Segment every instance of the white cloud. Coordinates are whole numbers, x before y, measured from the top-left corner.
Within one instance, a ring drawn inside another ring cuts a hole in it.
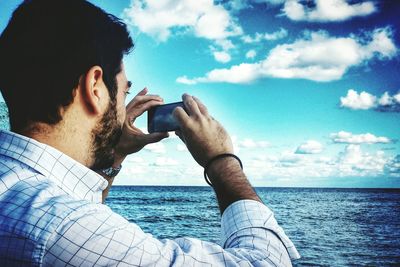
[[[157,166],[173,166],[178,165],[178,161],[175,160],[170,158],[164,157],[158,157],[157,156],[156,161],[154,164]]]
[[[253,148],[257,147],[257,145],[255,141],[251,139],[244,139],[246,140],[241,141],[239,145],[241,146],[239,147],[248,148]]]
[[[148,134],[148,129],[144,127],[140,127],[139,130],[141,130],[143,133]]]
[[[234,151],[235,153],[239,153],[241,149],[239,145],[238,137],[236,135],[232,135],[231,138],[233,146]]]
[[[189,85],[192,85],[197,84],[197,81],[192,79],[189,79],[185,74],[184,76],[178,77],[176,80],[177,84],[178,83]]]
[[[400,104],[400,92],[398,93],[397,94],[393,96],[394,100],[399,104]]]
[[[249,138],[245,138],[245,139],[239,142],[238,146],[242,148],[264,148],[268,146],[270,144],[266,141],[254,141],[253,139]]]
[[[333,133],[330,135],[333,142],[338,143],[358,144],[362,144],[364,143],[368,144],[385,143],[391,143],[390,139],[386,137],[378,137],[370,133],[360,134],[356,135],[349,132],[343,131],[341,131],[337,133]]]
[[[400,92],[392,96],[387,92],[383,93],[381,97],[375,96],[371,94],[364,91],[360,93],[352,89],[349,89],[345,97],[340,97],[340,103],[341,107],[349,108],[355,110],[360,110],[374,109],[378,111],[389,112],[389,111],[398,112],[400,111]]]
[[[354,90],[350,89],[347,94],[346,97],[342,97],[340,98],[341,106],[357,110],[358,109],[362,109],[364,110],[372,108],[376,106],[376,97],[364,91],[359,94]]]
[[[231,49],[235,48],[235,46],[232,42],[231,40],[223,39],[218,39],[214,42],[224,50],[222,51],[227,51]]]
[[[144,161],[145,160],[141,157],[135,156],[131,156],[127,158],[126,161],[132,163],[143,163]]]
[[[379,99],[377,105],[377,110],[380,111],[386,112],[391,111],[396,112],[400,112],[400,92],[392,96],[387,92],[385,92]]]
[[[211,40],[223,50],[218,52],[213,51],[215,59],[220,62],[227,63],[230,59],[229,50],[235,47],[232,42],[226,38],[234,36],[242,35],[243,31],[241,27],[225,8],[220,4],[215,4],[213,0],[194,0],[184,1],[164,0],[160,1],[154,0],[131,0],[130,7],[125,9],[123,13],[123,18],[127,23],[136,27],[142,32],[147,34],[153,37],[159,41],[165,41],[176,32],[183,33],[192,33],[194,36]],[[184,83],[189,84],[188,80],[180,79]]]
[[[245,9],[251,8],[255,8],[255,6],[251,4],[256,3],[264,3],[268,5],[275,5],[282,4],[287,0],[228,0],[230,1],[226,1],[225,5],[227,6],[229,10],[235,11],[239,11]]]
[[[256,52],[253,48],[252,50],[249,50],[246,54],[246,58],[252,59],[256,56]]]
[[[169,139],[170,140],[175,139],[179,139],[179,138],[175,133],[174,131],[170,132],[169,131],[169,136],[167,140]]]
[[[232,135],[231,138],[233,145],[234,151],[239,154],[241,153],[245,154],[249,151],[254,152],[253,150],[258,150],[257,154],[259,155],[263,149],[270,146],[270,142],[263,140],[255,140],[251,138],[249,138],[239,139],[236,135]]]
[[[364,57],[369,58],[373,56],[374,54],[378,54],[378,57],[383,58],[390,58],[396,55],[397,51],[397,49],[392,39],[391,39],[393,34],[391,30],[388,28],[381,28],[374,31],[373,32],[373,37],[371,42],[366,46],[365,45],[365,49],[360,51],[363,55]]]
[[[378,101],[378,104],[384,106],[392,105],[393,103],[393,98],[387,93],[389,92],[385,92]]]
[[[129,8],[124,10],[123,16],[126,21],[136,27],[141,31],[154,37],[160,41],[166,41],[174,30],[182,29],[191,31],[198,37],[214,40],[225,39],[232,36],[241,35],[242,31],[241,27],[237,24],[226,9],[221,5],[216,5],[213,0],[193,0],[189,1],[155,0],[132,0]]]
[[[283,151],[280,155],[276,156],[265,155],[254,157],[250,160],[246,160],[246,173],[249,177],[261,180],[270,177],[276,177],[292,179],[299,178],[334,177],[342,177],[351,176],[355,177],[374,176],[379,176],[388,173],[392,176],[400,175],[400,155],[397,160],[389,156],[386,156],[384,152],[379,150],[372,153],[367,153],[361,150],[360,145],[348,144],[345,149],[336,156],[331,157],[327,156],[296,154],[289,151]]]
[[[313,154],[307,155],[301,154],[297,154],[292,151],[273,152],[261,151],[258,153],[245,153],[240,156],[245,166],[245,172],[251,182],[262,183],[283,178],[288,179],[289,185],[291,180],[300,178],[303,182],[310,178],[313,179],[320,177],[340,177],[387,176],[400,177],[400,155],[395,156],[387,155],[381,150],[374,151],[369,153],[362,150],[361,146],[357,144],[347,144],[343,150],[336,155],[329,155]],[[135,160],[128,157],[117,183],[121,184],[159,184],[168,185],[172,184],[193,185],[204,185],[202,174],[203,169],[190,157],[184,157],[180,159],[156,155],[147,155],[143,158],[134,156]],[[253,140],[246,143],[250,144],[250,149],[256,148],[253,144],[258,142]],[[246,139],[239,141],[236,139],[232,141],[238,143],[243,143]]]
[[[312,21],[316,22],[341,21],[347,20],[353,17],[360,16],[366,16],[371,14],[377,11],[377,9],[372,1],[368,1],[360,3],[353,4],[349,4],[346,0],[315,0],[315,8],[309,8],[304,5],[298,0],[287,0],[284,5],[282,10],[285,15],[289,18],[296,21]]]
[[[333,173],[332,159],[325,157],[321,159],[317,158],[313,155],[308,156],[300,154],[295,154],[289,151],[284,151],[281,155],[273,156],[269,155],[259,156],[246,161],[246,173],[249,177],[259,179],[264,179],[268,177],[275,177],[293,179],[301,177],[326,177]]]
[[[232,67],[228,69],[217,69],[210,71],[212,72],[207,73],[207,77],[198,81],[207,81],[222,82],[226,81],[232,83],[248,83],[254,81],[260,74],[258,73],[259,65],[255,64],[249,64],[243,63]]]
[[[187,145],[182,144],[178,144],[176,150],[177,148],[177,151],[183,152],[184,151],[188,151],[187,147],[185,146]]]
[[[159,156],[153,157],[153,155],[146,155],[145,162],[133,163],[127,162],[122,169],[121,173],[115,183],[129,185],[127,184],[142,185],[204,185],[203,170],[191,157],[185,157],[180,160],[174,158],[163,156]]]
[[[129,167],[123,166],[125,167],[121,169],[121,175],[127,175],[131,176],[133,175],[144,174],[148,173],[147,170],[147,168],[142,166],[137,166]],[[118,179],[119,181],[121,180],[119,179]],[[118,178],[120,178],[119,176]]]
[[[297,148],[295,153],[298,154],[317,154],[322,152],[323,148],[322,144],[317,141],[313,140],[308,140],[308,141],[302,144]]]
[[[232,42],[232,41],[225,39],[216,40],[215,43],[219,48],[214,47],[216,46],[210,45],[210,50],[212,53],[214,57],[214,58],[217,62],[226,63],[230,61],[231,61],[231,59],[230,50],[235,48],[235,46]]]
[[[386,154],[381,150],[374,151],[369,153],[362,150],[360,144],[348,144],[344,149],[335,156],[319,155],[312,155],[297,154],[290,151],[284,151],[279,155],[259,155],[246,161],[246,173],[250,177],[256,177],[259,179],[264,179],[267,177],[285,177],[291,179],[302,177],[306,178],[314,177],[346,177],[350,176],[355,177],[369,177],[387,175],[389,176],[400,177],[400,154],[394,157]]]
[[[215,60],[222,63],[226,63],[230,61],[231,59],[231,58],[230,54],[224,51],[217,51],[213,53]]]
[[[394,44],[392,38],[392,31],[388,28],[381,28],[367,34],[369,38],[359,38],[352,35],[349,37],[330,37],[326,32],[313,32],[304,38],[296,41],[290,44],[281,44],[272,49],[264,60],[254,63],[242,63],[226,69],[214,69],[209,72],[203,77],[199,77],[191,79],[184,76],[178,78],[177,82],[184,80],[188,84],[192,84],[204,82],[250,83],[258,79],[265,77],[288,78],[298,78],[324,82],[341,79],[350,67],[356,66],[366,62],[374,58],[382,59],[392,59],[397,53],[397,49]],[[376,45],[381,39],[384,45]]]
[[[241,35],[243,32],[240,26],[235,23],[234,22],[227,11],[221,6],[217,6],[213,5],[213,1],[203,1],[209,3],[209,7],[199,18],[194,28],[195,32],[197,36],[202,37],[209,39],[224,39],[233,36]]]
[[[240,11],[240,10],[249,8],[250,6],[247,0],[231,0],[226,3],[229,9],[235,11]]]
[[[176,81],[180,82],[184,81],[185,83],[190,85],[199,83],[214,82],[225,82],[239,84],[250,83],[259,78],[260,76],[260,68],[259,64],[242,63],[242,64],[234,66],[228,69],[215,69],[207,73],[205,77],[201,77],[190,79],[185,76],[178,77]]]
[[[267,147],[271,144],[267,141],[258,141],[257,143],[258,147],[263,148]]]
[[[144,147],[144,150],[150,151],[150,152],[158,154],[162,154],[166,153],[166,149],[164,144],[160,142],[156,143],[153,143],[149,144]]]
[[[280,157],[279,162],[282,166],[289,167],[293,167],[300,163],[304,158],[302,155],[294,154],[290,152],[284,152],[282,156]]]
[[[256,32],[254,37],[252,37],[248,35],[242,36],[241,39],[246,43],[256,43],[260,42],[264,40],[270,41],[274,41],[280,39],[285,38],[288,34],[287,30],[283,28],[280,28],[279,30],[272,33],[260,33]]]
[[[344,152],[340,153],[337,162],[340,177],[341,176],[370,176],[379,175],[383,174],[384,168],[388,162],[388,158],[386,158],[383,151],[377,151],[376,153],[372,154],[362,152],[360,145],[350,144],[346,146],[346,147]]]
[[[284,3],[284,2],[288,0],[251,0],[254,1],[256,3],[265,3],[273,5],[276,5]]]
[[[301,4],[296,1],[290,1],[286,2],[283,9],[283,13],[289,18],[293,20],[299,20],[305,16],[305,11],[303,5]]]
[[[391,159],[385,166],[385,173],[390,176],[395,177],[400,177],[400,155],[398,155]]]
[[[265,33],[264,35],[264,39],[270,41],[281,39],[286,37],[288,34],[287,30],[283,28],[279,28],[281,29],[277,31],[272,33]]]
[[[264,76],[278,77],[283,78],[302,78],[317,81],[330,81],[340,79],[347,71],[350,67],[358,65],[376,56],[380,59],[391,58],[395,56],[397,49],[395,48],[392,40],[389,41],[394,46],[385,46],[379,47],[374,45],[376,39],[381,39],[383,34],[390,40],[392,33],[388,28],[382,28],[370,33],[370,42],[364,45],[362,44],[367,41],[354,37],[330,37],[326,32],[312,32],[308,38],[299,40],[291,44],[287,44],[279,45],[271,50],[267,58],[262,63],[262,72]]]

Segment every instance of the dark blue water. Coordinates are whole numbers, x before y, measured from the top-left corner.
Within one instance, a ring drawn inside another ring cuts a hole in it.
[[[302,256],[300,260],[294,262],[294,266],[400,266],[400,189],[323,189],[301,188],[257,188],[257,192],[266,204],[273,210],[278,221],[296,246]],[[159,238],[173,238],[183,236],[196,237],[206,241],[219,242],[220,228],[220,216],[213,191],[208,187],[148,187],[114,186],[106,202],[113,210],[139,225],[143,230],[150,233]]]

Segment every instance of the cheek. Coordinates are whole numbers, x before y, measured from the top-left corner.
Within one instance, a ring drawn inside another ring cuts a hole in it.
[[[122,125],[124,122],[126,118],[126,109],[124,105],[121,105],[118,109],[118,119],[120,124]]]
[[[121,125],[124,123],[126,116],[125,98],[123,93],[119,93],[117,96],[117,118],[120,125]]]

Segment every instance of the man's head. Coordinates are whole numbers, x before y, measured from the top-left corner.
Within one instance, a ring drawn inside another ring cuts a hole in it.
[[[95,129],[93,129],[93,152],[108,157],[106,149],[115,143],[125,114],[121,107],[121,91],[126,89],[127,83],[122,63],[123,55],[128,53],[133,47],[133,43],[130,37],[125,24],[114,16],[106,13],[99,8],[83,0],[31,0],[23,3],[16,9],[6,28],[0,36],[0,88],[9,110],[11,131],[20,132],[26,132],[37,123],[44,123],[48,125],[57,125],[62,121],[64,112],[75,100],[77,89],[95,85],[101,82],[109,97],[107,110]],[[96,165],[101,166],[105,164],[97,161]],[[87,107],[89,113],[91,107],[90,102]]]
[[[126,78],[124,70],[122,65],[122,70],[116,77],[116,82],[119,89],[115,98],[110,101],[101,119],[92,130],[92,154],[95,162],[90,167],[95,170],[110,167],[114,160],[114,149],[122,133],[122,127],[125,118],[126,112],[124,104],[126,93],[131,84]]]

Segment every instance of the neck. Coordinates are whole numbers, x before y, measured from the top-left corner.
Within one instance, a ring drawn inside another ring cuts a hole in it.
[[[91,149],[91,132],[85,132],[85,127],[69,127],[62,122],[61,122],[54,126],[43,123],[36,123],[31,127],[25,131],[19,133],[21,134],[53,147],[89,168],[94,163],[90,153]]]

